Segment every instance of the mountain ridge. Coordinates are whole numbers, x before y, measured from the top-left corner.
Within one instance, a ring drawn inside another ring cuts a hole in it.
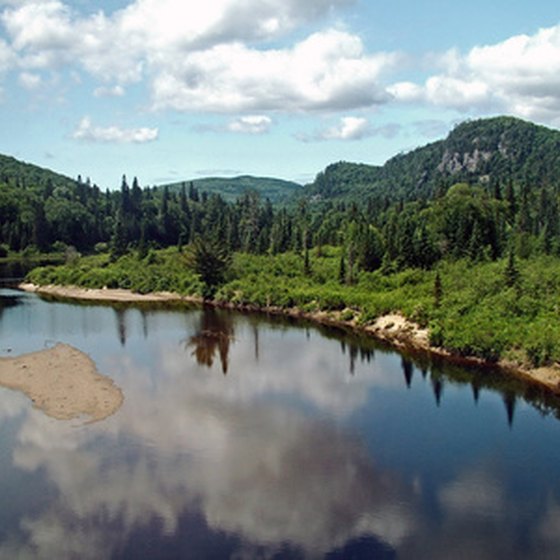
[[[392,199],[428,198],[434,195],[437,188],[461,182],[484,184],[510,182],[538,185],[556,185],[560,176],[560,131],[509,116],[502,116],[461,122],[445,138],[414,149],[406,153],[396,155],[380,166],[340,161],[330,165],[318,174],[314,182],[306,186],[306,195],[327,198],[340,198],[374,194],[387,196]]]

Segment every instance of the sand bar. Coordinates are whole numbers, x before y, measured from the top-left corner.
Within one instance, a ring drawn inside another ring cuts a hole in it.
[[[162,292],[143,294],[136,293],[125,289],[94,289],[82,288],[74,286],[64,286],[52,285],[38,286],[28,283],[19,284],[19,288],[27,292],[31,292],[63,298],[68,298],[89,301],[124,302],[147,302],[196,301],[202,301],[198,298],[185,296],[170,292]]]
[[[115,385],[111,379],[98,373],[95,364],[88,355],[67,344],[57,344],[55,347],[16,357],[0,357],[0,386],[23,392],[32,400],[34,406],[49,416],[61,420],[69,420],[81,417],[88,417],[92,422],[104,419],[115,413],[122,406],[123,396],[121,389]]]

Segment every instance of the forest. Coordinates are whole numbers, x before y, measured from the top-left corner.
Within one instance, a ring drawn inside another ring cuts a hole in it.
[[[398,311],[430,330],[431,343],[457,353],[494,361],[506,359],[533,366],[548,365],[560,359],[560,329],[557,325],[560,290],[560,232],[558,216],[560,180],[560,132],[508,117],[462,123],[446,139],[393,158],[382,167],[339,162],[319,173],[314,182],[272,202],[253,189],[243,191],[231,202],[220,193],[201,190],[191,181],[158,187],[141,187],[137,178],[122,177],[121,188],[103,191],[88,179],[73,180],[6,157],[0,158],[0,256],[58,251],[66,254],[66,266],[35,269],[29,278],[37,284],[57,283],[96,287],[122,287],[144,292],[165,290],[244,305],[325,310],[365,325],[386,312]]]

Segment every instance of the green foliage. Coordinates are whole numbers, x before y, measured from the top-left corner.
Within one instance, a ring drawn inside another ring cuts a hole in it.
[[[224,244],[219,241],[199,237],[195,239],[188,256],[188,263],[191,267],[199,276],[204,285],[203,296],[206,299],[211,299],[215,293],[218,286],[224,282],[226,273],[231,264],[231,256]]]

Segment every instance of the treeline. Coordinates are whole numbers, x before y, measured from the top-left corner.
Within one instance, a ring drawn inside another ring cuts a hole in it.
[[[303,199],[289,207],[276,208],[253,191],[246,192],[235,203],[227,203],[221,196],[198,191],[193,184],[183,183],[178,191],[140,186],[136,178],[129,184],[124,176],[119,190],[102,192],[97,186],[81,180],[56,186],[50,177],[41,185],[23,185],[10,181],[0,184],[0,243],[8,250],[19,251],[31,246],[46,251],[70,245],[83,252],[110,250],[115,258],[134,249],[145,255],[148,249],[187,245],[199,237],[217,241],[229,251],[261,254],[294,251],[304,256],[314,246],[320,254],[322,245],[342,246],[339,279],[351,284],[359,270],[397,270],[409,267],[430,268],[441,259],[495,260],[511,252],[522,259],[535,254],[560,254],[559,192],[557,188],[520,183],[491,181],[484,186],[459,184],[447,188],[442,184],[430,199],[392,203],[386,196],[373,194],[362,202]]]

